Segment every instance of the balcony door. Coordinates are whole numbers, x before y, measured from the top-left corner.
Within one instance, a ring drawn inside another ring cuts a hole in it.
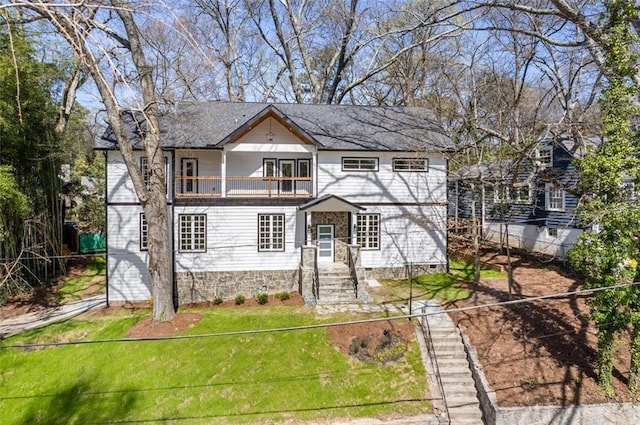
[[[181,158],[181,193],[186,194],[198,194],[198,186],[197,178],[198,172],[198,164],[197,159],[193,158]]]
[[[280,193],[293,193],[293,178],[295,174],[295,160],[290,160],[279,160],[279,175],[282,179],[280,182]]]

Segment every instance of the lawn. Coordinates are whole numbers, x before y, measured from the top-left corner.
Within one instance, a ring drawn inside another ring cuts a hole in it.
[[[57,298],[60,303],[65,303],[75,301],[93,295],[104,292],[106,281],[106,261],[105,257],[99,256],[91,259],[85,267],[77,267],[71,270],[68,276],[64,280],[60,288],[57,293]]]
[[[470,291],[457,285],[459,282],[473,280],[474,276],[474,269],[473,265],[457,260],[451,259],[449,273],[436,273],[419,275],[412,279],[385,279],[381,281],[382,286],[371,290],[376,303],[389,303],[408,302],[409,298],[416,299],[437,299],[446,304],[459,300],[466,299],[472,295]],[[481,278],[507,278],[505,273],[489,270],[481,270]]]
[[[430,411],[424,370],[417,343],[412,341],[404,358],[386,365],[358,361],[332,346],[328,331],[323,328],[256,334],[217,336],[189,339],[154,341],[117,342],[30,349],[0,348],[0,423],[7,424],[160,423],[263,423],[349,417],[375,417],[424,413]],[[253,308],[217,308],[188,311],[203,313],[203,319],[185,333],[199,334],[308,325],[330,320],[323,316],[320,320],[306,307],[277,307]],[[3,345],[38,342],[107,339],[126,337],[127,329],[150,312],[121,310],[107,315],[95,315],[43,328],[3,341]],[[332,317],[334,322],[346,317]]]

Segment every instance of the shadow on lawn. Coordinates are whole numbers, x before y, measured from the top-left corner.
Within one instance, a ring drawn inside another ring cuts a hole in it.
[[[101,392],[96,383],[86,379],[63,388],[56,394],[40,396],[35,396],[30,408],[25,411],[19,423],[24,424],[91,424],[119,422],[127,417],[133,409],[136,397],[133,392],[123,391],[116,393]]]
[[[583,378],[588,377],[597,381],[597,376],[594,366],[597,355],[597,350],[588,343],[589,319],[579,307],[580,295],[556,299],[568,302],[570,313],[553,307],[552,298],[541,302],[523,303],[500,308],[502,322],[510,324],[513,328],[513,334],[519,343],[526,348],[526,352],[536,356],[545,351],[562,367],[564,372],[562,382],[532,382],[526,385],[532,389],[558,384],[562,386],[561,405],[565,406],[581,404]],[[505,301],[509,299],[509,292],[488,286],[469,284],[468,288],[474,292],[484,294],[497,301]],[[456,313],[458,323],[468,326],[478,326],[477,320],[481,320],[479,311]],[[513,299],[525,298],[536,294],[523,294],[525,286],[515,280],[513,287]],[[618,369],[614,368],[614,378],[625,384],[628,380]],[[520,266],[530,266],[531,262],[514,260],[514,269]],[[575,281],[566,292],[571,292],[580,289],[580,282]],[[571,276],[558,270],[561,275]],[[487,299],[475,303],[483,304]]]

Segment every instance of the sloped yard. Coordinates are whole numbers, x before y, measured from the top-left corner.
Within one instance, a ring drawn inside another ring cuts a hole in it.
[[[592,404],[609,401],[597,386],[594,365],[597,344],[596,329],[589,319],[589,309],[585,303],[587,295],[537,301],[532,303],[484,308],[451,314],[456,322],[463,326],[477,352],[485,373],[491,386],[495,391],[500,406]],[[532,258],[515,258],[514,269],[515,284],[513,299],[574,291],[581,288],[581,282],[550,263],[545,263]],[[467,282],[457,285],[474,293],[472,298],[452,302],[447,308],[478,306],[508,300],[507,279],[484,278],[479,286]],[[614,381],[618,401],[633,401],[632,397],[626,389],[629,362],[628,341],[620,340],[617,345]],[[506,257],[491,251],[485,251],[483,257],[486,262],[506,265]]]
[[[381,324],[340,328],[319,328],[282,332],[231,334],[185,339],[129,342],[125,341],[40,348],[0,348],[0,423],[60,424],[113,423],[265,423],[319,421],[328,418],[392,417],[429,413],[431,409],[423,366],[412,323],[386,321]],[[361,315],[316,316],[312,308],[301,306],[281,306],[270,300],[265,306],[191,308],[182,309],[176,321],[152,335],[144,320],[151,313],[147,310],[108,309],[2,341],[0,347],[20,343],[38,343],[121,339],[138,336],[214,334],[315,324],[365,318]],[[388,333],[397,345],[387,345],[393,355],[367,361],[352,355],[349,342],[357,335],[371,335],[376,346]]]

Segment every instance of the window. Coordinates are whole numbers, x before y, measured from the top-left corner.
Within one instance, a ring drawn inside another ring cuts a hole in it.
[[[393,158],[393,171],[428,171],[428,158]]]
[[[539,148],[537,154],[537,159],[538,165],[543,166],[551,166],[553,162],[552,157],[552,149],[550,148]]]
[[[358,214],[357,217],[356,227],[357,231],[356,237],[357,243],[363,250],[369,250],[380,249],[380,214]]]
[[[547,227],[547,233],[549,237],[557,238],[558,236],[558,228],[554,227]]]
[[[275,159],[264,159],[263,162],[263,177],[276,177],[276,166],[277,160]]]
[[[342,158],[342,171],[378,171],[378,158]]]
[[[310,177],[311,175],[310,164],[310,160],[306,159],[299,159],[297,162],[297,177],[306,178]]]
[[[546,187],[546,209],[553,211],[563,211],[565,208],[565,192],[561,189],[554,186],[548,184]]]
[[[140,169],[145,186],[148,188],[150,183],[151,169],[149,168],[148,157],[144,156],[140,158]],[[168,166],[168,159],[169,158],[165,157],[165,192],[167,189],[167,185],[168,171],[169,173]]]
[[[206,252],[206,214],[194,214],[192,215],[179,215],[179,250],[182,252]]]
[[[526,204],[531,203],[531,185],[527,184],[528,185],[511,187],[505,186],[496,186],[494,193],[494,201],[497,203],[507,203]]]
[[[284,251],[284,214],[258,214],[258,237],[259,241],[258,246],[258,251]]]
[[[148,248],[148,226],[145,215],[144,213],[140,213],[139,227],[140,231],[140,251],[146,251]]]

